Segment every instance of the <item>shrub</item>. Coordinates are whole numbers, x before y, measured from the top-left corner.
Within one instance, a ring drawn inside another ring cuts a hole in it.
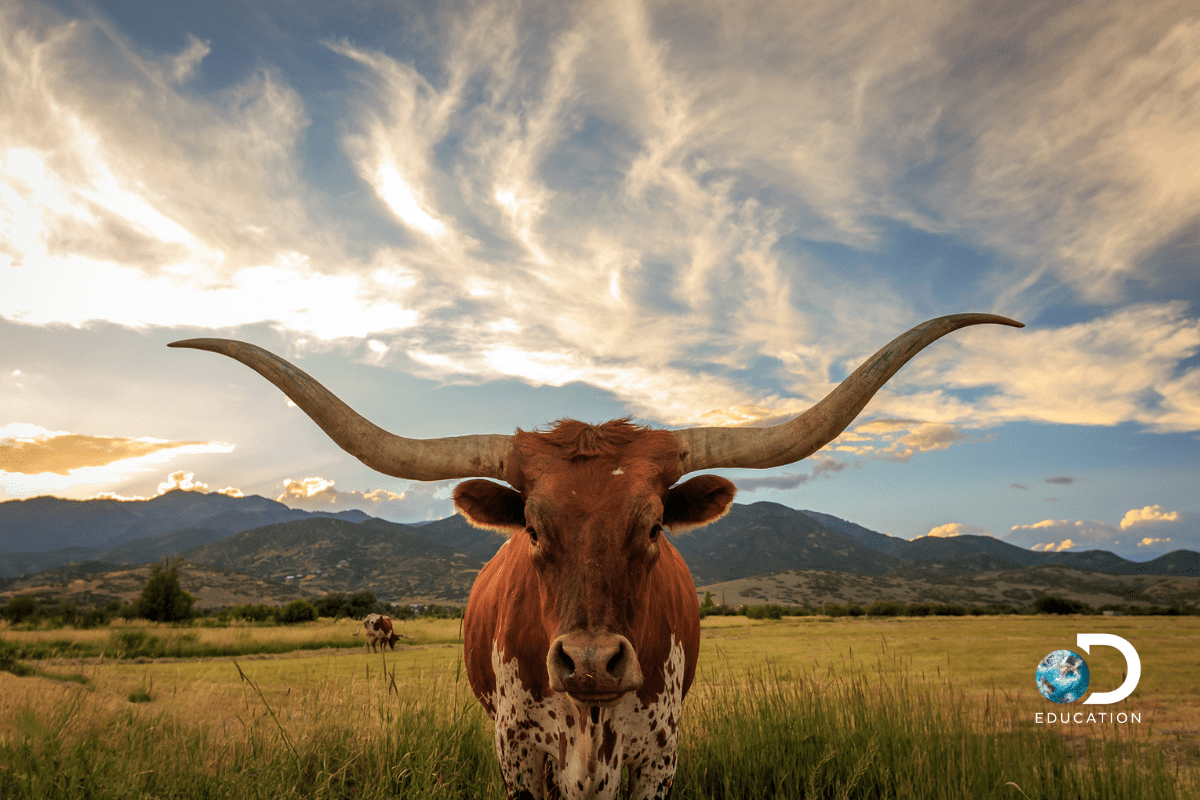
[[[317,620],[318,616],[318,611],[316,606],[306,600],[298,599],[289,603],[283,610],[280,616],[281,623],[289,624],[313,621]]]
[[[1034,604],[1035,613],[1046,614],[1056,614],[1061,615],[1077,613],[1082,614],[1091,613],[1091,608],[1086,604],[1078,601],[1047,595],[1038,599]]]
[[[0,639],[0,671],[7,671],[19,677],[24,677],[33,674],[34,670],[26,665],[22,664],[17,660],[20,653],[20,648],[14,643]]]
[[[785,609],[781,606],[776,604],[766,604],[762,605],[745,606],[743,610],[744,615],[752,619],[781,619],[784,614]]]
[[[252,622],[266,622],[271,621],[280,622],[281,613],[280,608],[263,604],[244,604],[222,610],[218,616],[220,620],[227,622],[234,620],[246,620]]]
[[[316,600],[315,604],[320,616],[334,618],[348,617],[354,619],[360,619],[371,613],[383,613],[384,609],[371,590],[363,590],[349,595],[341,592],[332,592]]]
[[[21,595],[12,598],[3,609],[3,616],[13,623],[17,624],[25,621],[36,615],[38,611],[37,601],[31,596]]]
[[[892,617],[904,615],[906,609],[904,604],[897,601],[885,600],[878,600],[869,604],[866,609],[866,614],[869,616]]]
[[[77,628],[84,629],[89,629],[99,627],[109,623],[111,616],[103,609],[92,608],[85,611],[76,618],[75,624]]]
[[[933,607],[932,613],[936,616],[966,616],[969,612],[964,606],[953,604],[941,604]]]

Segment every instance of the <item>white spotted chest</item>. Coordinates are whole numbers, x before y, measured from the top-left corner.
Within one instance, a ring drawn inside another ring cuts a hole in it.
[[[520,683],[518,660],[506,660],[498,645],[493,644],[492,661],[497,687],[491,701],[495,714],[495,744],[502,775],[511,798],[525,791],[538,800],[545,796],[545,787],[557,784],[563,800],[604,800],[615,797],[620,787],[622,767],[630,767],[632,796],[641,800],[667,797],[675,773],[679,720],[683,694],[684,648],[672,635],[668,661],[663,665],[664,689],[648,706],[631,692],[610,708],[580,708],[564,693],[554,693],[538,702]]]

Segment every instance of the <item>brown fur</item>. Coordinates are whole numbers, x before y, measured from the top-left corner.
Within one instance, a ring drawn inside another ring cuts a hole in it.
[[[668,685],[679,703],[694,679],[699,646],[699,614],[693,582],[684,561],[661,533],[662,526],[683,529],[702,525],[725,514],[736,490],[727,479],[705,474],[675,487],[682,473],[677,445],[668,431],[648,429],[621,418],[598,425],[562,419],[545,431],[518,431],[505,476],[512,489],[487,480],[464,481],[454,490],[455,505],[476,526],[507,532],[511,538],[481,572],[472,588],[463,624],[465,666],[472,689],[487,712],[505,729],[497,731],[498,753],[507,783],[510,796],[528,790],[541,797],[541,787],[523,784],[531,769],[542,775],[537,758],[546,757],[578,764],[578,756],[557,739],[552,751],[510,750],[504,743],[515,728],[535,721],[498,715],[498,704],[513,714],[508,692],[519,690],[540,704],[568,691],[602,694],[592,667],[555,679],[548,668],[557,642],[626,640],[642,676],[640,688],[630,691],[646,709],[657,704]],[[520,686],[498,685],[492,658],[496,651],[506,664],[515,663]],[[612,753],[618,775],[622,758],[631,765],[654,762],[652,751]],[[673,641],[682,649],[682,674],[666,674]],[[674,746],[661,753],[672,767],[655,773],[668,790],[673,773]],[[671,743],[677,720],[670,719]]]

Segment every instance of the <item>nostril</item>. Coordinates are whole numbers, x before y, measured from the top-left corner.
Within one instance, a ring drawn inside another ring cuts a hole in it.
[[[617,676],[622,669],[624,664],[625,654],[625,649],[623,644],[619,644],[617,651],[607,663],[606,666],[608,673],[611,675]]]
[[[554,672],[563,677],[569,677],[573,675],[575,671],[575,664],[573,660],[566,652],[565,648],[561,642],[557,642],[553,648],[551,661],[554,668]]]

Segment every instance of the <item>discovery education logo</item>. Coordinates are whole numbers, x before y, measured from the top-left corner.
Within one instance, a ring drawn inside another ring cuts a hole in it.
[[[1038,690],[1047,699],[1060,704],[1074,703],[1086,694],[1090,683],[1090,673],[1086,660],[1071,650],[1056,650],[1045,656],[1038,664],[1035,677]],[[1140,680],[1141,672],[1140,656],[1130,642],[1116,635],[1098,633],[1077,634],[1077,646],[1089,655],[1091,646],[1098,645],[1113,647],[1123,655],[1127,664],[1125,681],[1115,690],[1107,692],[1094,692],[1082,702],[1086,705],[1096,704],[1107,705],[1124,700],[1133,692]],[[1039,712],[1035,713],[1035,723],[1118,723],[1141,722],[1141,712]]]

